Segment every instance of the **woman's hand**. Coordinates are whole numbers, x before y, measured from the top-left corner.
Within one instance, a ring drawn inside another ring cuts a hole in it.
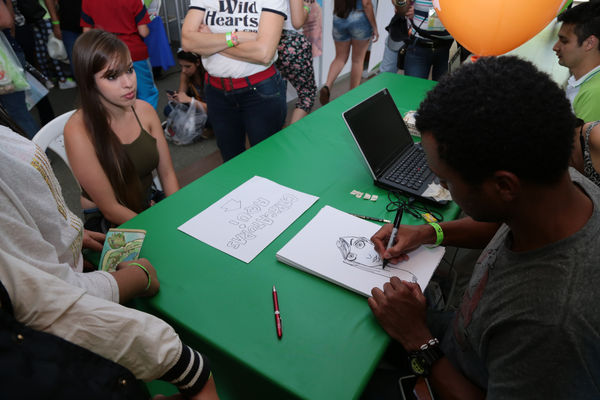
[[[178,102],[183,103],[190,103],[192,100],[192,98],[185,93],[183,92],[178,92]]]
[[[377,42],[377,41],[379,38],[379,34],[377,28],[375,27],[374,29],[373,27],[372,43]]]
[[[167,98],[169,102],[179,103],[180,102],[179,97],[179,92],[175,91],[172,93],[167,93]]]

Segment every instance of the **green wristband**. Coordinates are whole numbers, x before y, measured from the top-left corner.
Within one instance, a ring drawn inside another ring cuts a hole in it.
[[[60,21],[56,20],[52,20],[51,23],[53,25],[60,25]]]
[[[227,32],[225,35],[225,37],[227,44],[228,47],[234,47],[235,45],[233,41],[232,40],[232,32]]]
[[[309,15],[311,11],[311,8],[309,6],[305,5],[303,6],[304,10],[306,10]]]
[[[148,279],[148,282],[146,287],[144,290],[144,292],[148,290],[151,284],[151,276],[148,271],[146,267],[145,267],[141,264],[135,262],[131,262],[127,265],[132,265],[137,266],[143,270],[145,272]]]
[[[440,245],[443,241],[444,237],[443,231],[441,227],[438,223],[432,222],[429,223],[434,229],[436,233],[436,240],[433,246],[430,247],[436,247]]]

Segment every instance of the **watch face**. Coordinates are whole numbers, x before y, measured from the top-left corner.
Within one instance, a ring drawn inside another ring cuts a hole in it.
[[[424,360],[417,356],[410,358],[410,366],[413,372],[418,375],[424,375],[426,371]]]

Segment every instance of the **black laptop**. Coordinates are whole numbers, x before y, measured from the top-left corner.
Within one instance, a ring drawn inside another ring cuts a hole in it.
[[[437,182],[437,178],[427,166],[425,154],[421,145],[414,142],[405,123],[388,90],[383,89],[343,113],[343,118],[357,145],[370,171],[376,185],[392,191],[400,192],[440,204],[444,204],[448,201],[437,201],[432,198],[422,196],[430,183]]]

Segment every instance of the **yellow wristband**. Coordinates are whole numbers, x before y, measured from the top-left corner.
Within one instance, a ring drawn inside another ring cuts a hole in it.
[[[228,47],[234,47],[235,45],[232,40],[232,32],[227,32],[225,35],[225,37],[227,44]]]
[[[434,229],[436,233],[436,241],[432,247],[436,247],[440,245],[443,241],[444,237],[443,231],[440,225],[434,222],[430,222],[429,225],[431,225]]]
[[[51,23],[53,25],[59,25],[60,23],[60,21],[56,20],[52,20]]]
[[[131,262],[127,265],[132,265],[137,266],[143,270],[146,274],[148,281],[146,288],[145,287],[144,292],[148,290],[151,284],[151,276],[148,271],[146,267],[145,267],[141,264],[135,262]]]
[[[311,11],[311,8],[309,6],[305,5],[303,6],[304,10],[306,10],[309,15]]]

